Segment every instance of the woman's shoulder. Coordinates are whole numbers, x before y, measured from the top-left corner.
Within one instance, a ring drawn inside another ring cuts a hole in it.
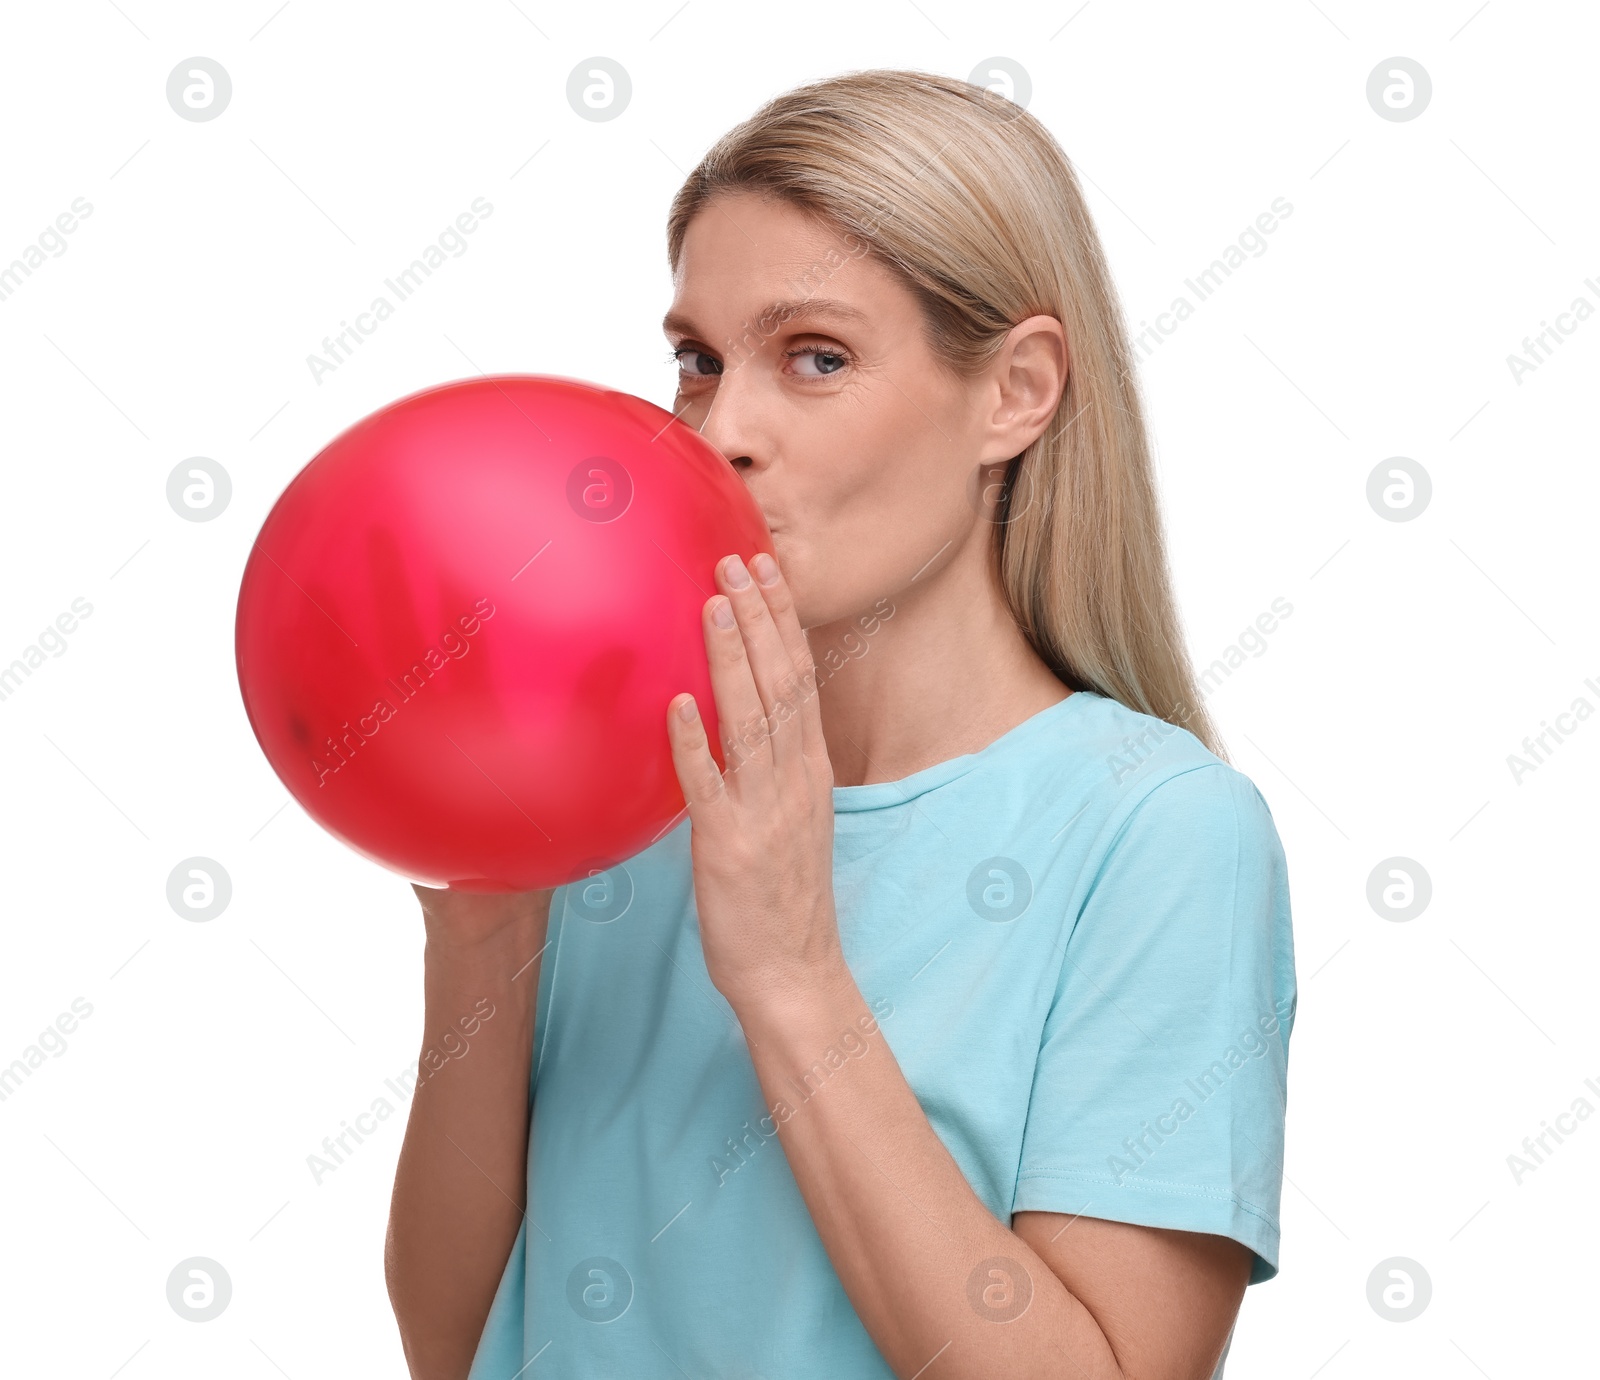
[[[1079,779],[1077,794],[1100,796],[1108,821],[1123,822],[1136,813],[1145,819],[1157,816],[1164,825],[1183,829],[1225,824],[1272,831],[1272,817],[1264,796],[1252,778],[1208,749],[1191,730],[1092,691],[1077,691],[1070,699],[1081,700],[1075,716],[1062,716],[1061,731],[1087,781]]]
[[[1105,945],[1113,967],[1133,948],[1141,948],[1163,972],[1185,964],[1211,962],[1215,952],[1232,951],[1236,962],[1276,970],[1291,951],[1288,859],[1263,792],[1248,775],[1209,750],[1190,731],[1099,697],[1090,709],[1090,742],[1095,749],[1100,809],[1085,815],[1078,889],[1080,923],[1073,932],[1080,959],[1096,945]]]

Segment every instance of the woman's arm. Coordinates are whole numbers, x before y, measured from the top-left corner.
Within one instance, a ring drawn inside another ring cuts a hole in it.
[[[1246,1287],[1251,1252],[1226,1238],[1033,1213],[1019,1213],[1016,1231],[995,1218],[975,1193],[929,1122],[879,1029],[847,968],[831,983],[738,1011],[768,1106],[784,1103],[794,1114],[776,1116],[780,1143],[826,1249],[859,1317],[900,1380],[961,1380],[1002,1375],[1018,1380],[1204,1380],[1212,1374]],[[866,1050],[839,1061],[840,1040],[851,1031]]]
[[[465,1380],[525,1209],[530,1103],[530,1066],[542,953],[546,943],[551,890],[493,897],[418,888],[427,926],[424,972],[425,1028],[416,1089],[397,1166],[385,1251],[386,1282],[413,1380]]]
[[[922,1110],[844,959],[833,892],[833,775],[820,720],[815,666],[786,581],[765,553],[751,562],[759,590],[733,556],[716,567],[721,596],[706,601],[702,616],[726,771],[714,759],[692,695],[675,696],[668,713],[669,740],[691,818],[695,900],[707,971],[739,1018],[787,1159],[820,1237],[858,1315],[897,1377],[926,1380],[1205,1380],[1213,1371],[1246,1285],[1250,1251],[1229,1239],[1132,1227],[1135,1238],[1062,1229],[1045,1214],[1021,1214],[1020,1232],[999,1221],[978,1198]],[[718,621],[724,597],[735,616]]]

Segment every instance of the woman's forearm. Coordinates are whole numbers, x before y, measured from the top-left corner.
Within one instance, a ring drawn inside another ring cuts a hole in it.
[[[424,964],[425,1024],[417,1084],[396,1171],[385,1252],[387,1285],[413,1380],[464,1380],[525,1209],[530,1100],[531,1050],[550,896],[529,896],[514,917],[490,935],[467,942],[443,939],[429,932]]]
[[[1095,1319],[1022,1239],[989,1212],[935,1132],[852,978],[846,970],[825,990],[796,994],[784,1003],[738,1012],[767,1103],[773,1109],[781,1144],[818,1232],[858,1316],[897,1377],[1065,1377],[1069,1380],[1123,1380],[1115,1355]],[[1031,1282],[1031,1293],[1017,1299],[1011,1292],[1020,1273]]]

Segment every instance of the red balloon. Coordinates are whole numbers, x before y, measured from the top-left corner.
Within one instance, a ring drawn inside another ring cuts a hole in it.
[[[575,379],[507,374],[435,386],[391,403],[342,432],[291,481],[266,518],[243,572],[236,619],[236,665],[247,716],[266,757],[286,787],[318,823],[355,850],[416,882],[474,892],[557,886],[607,868],[649,846],[685,807],[665,728],[669,699],[693,691],[719,768],[724,765],[700,623],[719,558],[773,550],[764,517],[729,462],[694,430],[645,400]]]

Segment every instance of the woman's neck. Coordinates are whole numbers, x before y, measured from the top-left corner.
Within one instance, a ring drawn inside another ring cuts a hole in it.
[[[943,761],[982,749],[1007,731],[1072,693],[1039,657],[1016,624],[1003,599],[986,532],[980,528],[979,539],[962,545],[945,565],[927,572],[861,613],[807,630],[818,673],[821,717],[836,786],[846,786],[898,780]]]

